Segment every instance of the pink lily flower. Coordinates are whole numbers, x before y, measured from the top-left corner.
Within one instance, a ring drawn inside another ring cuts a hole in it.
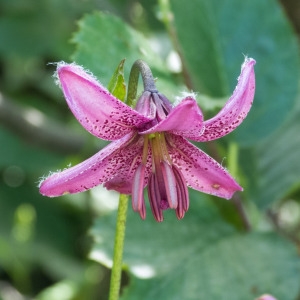
[[[223,198],[230,199],[235,191],[241,191],[242,187],[233,178],[219,163],[188,141],[188,139],[200,142],[210,141],[224,136],[232,131],[243,121],[250,109],[254,96],[255,89],[254,60],[250,58],[245,58],[237,86],[232,95],[220,112],[214,117],[206,121],[203,120],[203,115],[195,99],[191,96],[185,97],[177,106],[173,107],[166,97],[155,90],[146,90],[139,99],[134,110],[113,96],[90,74],[85,72],[81,67],[74,64],[58,64],[57,75],[67,102],[73,114],[87,131],[101,139],[112,141],[109,145],[90,158],[77,165],[63,171],[51,175],[40,184],[40,193],[46,196],[53,197],[60,196],[67,193],[79,193],[102,184],[108,189],[112,189],[124,194],[131,194],[133,210],[138,212],[143,220],[146,216],[143,188],[148,187],[148,197],[154,217],[160,223],[163,219],[163,210],[168,208],[175,209],[178,220],[183,217],[189,206],[188,186],[196,190]]]

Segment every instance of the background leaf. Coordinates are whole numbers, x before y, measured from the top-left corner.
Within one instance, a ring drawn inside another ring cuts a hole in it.
[[[174,23],[184,60],[191,75],[194,90],[216,97],[228,95],[233,91],[243,58],[243,54],[255,58],[257,62],[255,66],[257,85],[254,104],[248,117],[230,137],[244,145],[252,145],[271,133],[283,123],[288,116],[296,100],[300,65],[299,61],[297,41],[290,25],[286,19],[281,8],[275,0],[260,1],[256,0],[247,0],[242,2],[238,0],[229,0],[223,1],[197,0],[190,2],[188,6],[181,0],[170,0],[171,6],[171,11],[174,15]],[[287,76],[282,76],[283,72]]]
[[[36,299],[51,300],[61,298],[68,300],[107,300],[108,294],[116,212],[110,211],[118,205],[115,195],[101,188],[80,194],[51,199],[39,195],[37,185],[40,177],[54,170],[67,167],[70,162],[74,165],[100,150],[106,143],[87,133],[72,115],[60,90],[53,80],[55,65],[47,63],[73,60],[95,74],[106,87],[117,64],[125,57],[124,80],[127,84],[130,67],[136,59],[144,59],[151,67],[159,89],[172,101],[186,89],[185,84],[199,95],[197,100],[207,119],[215,114],[223,105],[235,86],[244,54],[256,59],[257,92],[253,107],[244,124],[229,136],[211,143],[196,144],[230,170],[244,189],[231,202],[192,191],[190,209],[183,220],[177,221],[174,211],[165,211],[165,221],[161,224],[155,223],[148,207],[146,221],[141,221],[138,215],[129,210],[124,270],[122,280],[122,299],[246,299],[253,300],[263,293],[273,294],[278,300],[295,300],[299,298],[299,256],[296,252],[300,245],[300,233],[299,98],[297,87],[299,79],[299,54],[298,43],[300,23],[298,15],[300,2],[287,0],[226,0],[160,1],[134,0],[88,0],[75,2],[71,0],[10,0],[0,2],[0,155],[0,299],[11,300],[13,291],[21,299]],[[237,207],[238,203],[250,222],[251,232],[242,232],[244,221]],[[184,64],[181,70],[176,50],[182,55]],[[90,247],[93,260],[86,260]],[[297,28],[298,37],[290,26]],[[24,130],[26,124],[31,126],[29,131]]]
[[[112,70],[114,70],[116,63],[125,58],[126,62],[124,68],[125,78],[128,78],[130,68],[137,59],[143,59],[151,68],[154,76],[158,78],[157,83],[158,88],[163,87],[164,93],[175,96],[174,90],[179,90],[175,82],[170,80],[170,75],[165,65],[157,54],[153,51],[150,43],[143,35],[124,23],[118,18],[112,15],[107,14],[100,12],[88,15],[79,22],[79,31],[74,35],[73,42],[76,43],[77,49],[73,57],[75,62],[83,65],[94,73],[106,87],[111,77]]]
[[[189,300],[196,299],[228,300],[253,299],[265,293],[269,293],[273,295],[278,299],[283,299],[292,300],[297,296],[298,288],[298,282],[299,262],[295,253],[295,249],[287,248],[284,241],[277,236],[270,234],[256,234],[247,236],[237,235],[233,235],[229,238],[221,240],[217,243],[211,244],[206,250],[197,252],[193,257],[181,257],[182,261],[174,262],[174,270],[165,276],[157,277],[145,280],[143,279],[134,278],[128,288],[124,293],[123,299],[139,299],[139,295],[143,295],[143,299],[170,299],[174,300],[185,299]],[[232,288],[232,282],[236,283]],[[293,278],[291,281],[286,278]]]
[[[222,220],[212,204],[213,203],[204,196],[199,197],[196,192],[192,192],[191,199],[191,207],[184,219],[180,221],[176,220],[173,212],[166,214],[166,219],[162,224],[154,223],[151,216],[141,223],[137,214],[130,212],[127,226],[124,261],[130,271],[134,276],[122,299],[138,299],[142,294],[144,299],[203,299],[253,299],[263,293],[269,292],[281,299],[294,299],[298,291],[299,263],[295,248],[286,245],[286,241],[271,233],[255,233],[245,235],[237,232]],[[109,238],[113,234],[114,228],[115,214],[97,220],[92,230],[92,234],[95,238],[95,244],[90,256],[106,265],[111,258],[113,245]],[[235,283],[233,288],[231,282]]]
[[[300,132],[299,115],[300,110],[299,106],[291,113],[291,117],[286,121],[284,125],[268,138],[261,142],[256,147],[241,153],[241,157],[244,157],[241,165],[246,166],[245,172],[249,174],[253,173],[253,178],[249,180],[250,184],[249,190],[251,198],[259,207],[266,208],[284,198],[289,193],[300,187],[300,162],[299,158],[300,141],[299,130]],[[248,159],[252,156],[252,161]]]

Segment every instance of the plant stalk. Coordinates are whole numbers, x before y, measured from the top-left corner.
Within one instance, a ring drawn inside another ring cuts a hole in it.
[[[125,236],[128,201],[129,195],[120,194],[118,210],[117,218],[116,231],[114,250],[113,263],[111,275],[110,290],[109,296],[109,300],[118,300],[119,298],[121,284],[122,266],[123,253]],[[125,102],[127,105],[132,107],[136,98],[137,92],[138,83],[139,75],[141,74],[144,86],[144,91],[157,92],[154,79],[151,71],[149,67],[146,63],[141,60],[137,60],[133,65],[131,69],[129,80],[127,98]]]
[[[113,264],[111,274],[110,289],[109,296],[109,300],[118,300],[119,298],[121,282],[122,267],[122,263],[125,237],[126,223],[127,216],[128,200],[129,196],[120,193],[118,210],[117,217],[116,231],[114,249]]]
[[[152,74],[151,70],[147,64],[143,61],[141,60],[137,60],[133,65],[130,72],[128,87],[128,92],[127,97],[126,104],[132,107],[135,100],[136,99],[137,91],[138,84],[139,74],[141,74],[144,86],[144,91],[157,92],[155,81]]]

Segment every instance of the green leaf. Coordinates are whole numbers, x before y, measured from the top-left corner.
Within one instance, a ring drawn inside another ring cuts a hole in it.
[[[174,259],[186,253],[190,253],[194,251],[194,247],[200,248],[204,248],[207,243],[211,243],[221,236],[227,235],[234,230],[223,222],[212,202],[207,199],[206,195],[190,190],[191,198],[190,208],[183,220],[178,221],[173,210],[169,210],[165,211],[165,221],[161,223],[157,223],[151,214],[150,207],[147,208],[147,218],[143,222],[136,213],[129,209],[128,213],[124,257],[125,262],[129,267],[132,272],[134,272],[134,267],[142,263],[146,264],[157,274],[163,274],[170,271],[173,267]],[[113,214],[96,220],[91,232],[96,242],[90,256],[97,259],[102,263],[107,264],[102,258],[111,256],[113,252],[113,239],[115,227],[115,215]],[[190,244],[191,239],[194,244]],[[166,259],[167,256],[172,259]],[[201,238],[195,238],[201,236]]]
[[[69,56],[72,50],[71,46],[68,42],[69,36],[74,28],[74,24],[77,17],[76,14],[86,12],[91,6],[87,1],[83,4],[79,3],[66,3],[70,1],[54,1],[42,0],[38,2],[33,0],[21,1],[18,0],[14,1],[2,1],[1,6],[0,35],[5,43],[0,43],[0,55],[7,57],[14,55],[20,56],[24,59],[31,57],[45,56],[46,57],[65,59]]]
[[[294,300],[299,292],[299,261],[295,249],[287,244],[283,239],[273,234],[257,234],[241,235],[235,234],[227,238],[222,239],[190,255],[181,256],[174,260],[173,271],[163,276],[158,276],[147,280],[132,278],[130,285],[125,291],[122,300],[138,300],[142,294],[144,300],[161,299],[179,300],[181,299],[190,300],[194,299],[231,300],[247,299],[252,300],[265,293],[273,294],[277,299]]]
[[[120,100],[124,102],[126,95],[126,85],[124,75],[124,67],[125,59],[123,59],[118,66],[115,71],[108,85],[108,89],[110,93]]]
[[[244,1],[234,0],[219,1],[215,0],[195,0],[187,3],[180,0],[170,0],[172,12],[174,16],[174,24],[177,34],[184,61],[191,76],[195,91],[208,94],[215,97],[229,96],[236,84],[236,79],[240,71],[240,66],[243,61],[243,53],[252,57],[258,62],[255,67],[257,83],[256,93],[254,103],[249,115],[243,123],[234,133],[228,136],[245,145],[251,145],[270,134],[285,121],[295,101],[300,67],[298,51],[297,38],[277,1],[273,0],[248,0]],[[259,21],[263,19],[263,26]]]
[[[298,109],[295,109],[289,120],[279,129],[267,139],[266,139],[250,150],[252,158],[251,166],[248,166],[247,173],[251,175],[250,180],[251,184],[249,189],[251,198],[256,202],[258,206],[265,208],[275,202],[283,199],[294,188],[299,188],[300,184],[300,162],[299,158],[300,140],[300,127],[299,116],[300,108],[298,104]],[[249,155],[245,156],[245,160],[249,161]],[[243,165],[248,164],[244,160]]]
[[[165,65],[157,54],[153,51],[149,40],[118,18],[114,16],[100,12],[97,12],[93,14],[87,15],[79,21],[79,31],[73,36],[73,41],[76,45],[76,50],[73,56],[74,61],[90,70],[106,87],[110,80],[112,71],[115,67],[116,63],[126,58],[126,64],[124,68],[125,77],[128,77],[131,65],[138,59],[142,59],[151,67],[154,76],[158,78],[156,83],[159,90],[166,94],[174,95],[174,91],[179,91],[179,87],[172,79]]]
[[[166,220],[162,223],[153,222],[153,217],[148,215],[146,221],[141,221],[138,215],[130,210],[127,223],[124,262],[127,266],[131,275],[130,284],[122,299],[140,299],[142,294],[144,299],[229,299],[233,300],[252,299],[266,292],[272,292],[281,299],[293,299],[299,290],[299,264],[296,250],[286,241],[272,234],[260,234],[256,233],[245,235],[240,234],[223,221],[210,200],[204,195],[191,191],[191,201],[190,208],[185,217],[180,222],[176,218],[173,211],[165,211]],[[113,249],[113,240],[115,225],[115,213],[96,220],[91,232],[94,238],[95,243],[90,256],[94,259],[106,265],[110,266]]]

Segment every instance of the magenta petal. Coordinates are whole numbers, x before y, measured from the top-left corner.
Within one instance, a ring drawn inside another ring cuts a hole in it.
[[[170,149],[170,155],[174,164],[176,165],[183,175],[188,185],[196,190],[223,198],[230,199],[235,191],[241,191],[242,189],[239,185],[225,169],[208,155],[186,140],[178,136],[173,135],[169,137],[169,142],[172,147]]]
[[[205,129],[202,135],[198,138],[190,138],[193,140],[202,142],[217,139],[226,135],[234,130],[238,126],[239,126],[244,119],[247,115],[252,105],[253,100],[255,91],[255,75],[254,70],[255,60],[251,58],[246,58],[244,64],[243,62],[241,73],[239,77],[238,82],[233,94],[219,113],[214,117],[204,122]]]
[[[152,93],[148,91],[144,91],[140,98],[139,99],[135,108],[136,111],[152,120],[153,119],[155,118],[156,111],[156,107],[152,100],[151,99],[151,95]]]
[[[110,144],[92,157],[77,165],[61,172],[55,173],[42,182],[40,186],[40,193],[46,196],[53,197],[60,196],[67,193],[76,193],[84,191],[106,182],[121,172],[126,173],[129,179],[132,179],[134,170],[130,170],[131,163],[141,150],[143,143],[138,143],[133,144],[133,134],[130,134]],[[132,182],[128,181],[126,187],[124,187],[125,183],[122,186],[122,190],[127,190],[129,194],[131,191]],[[114,189],[118,191],[117,185]]]
[[[130,144],[127,148],[124,157],[122,157],[122,152],[120,152],[120,157],[116,157],[122,162],[122,166],[119,166],[117,171],[113,178],[106,182],[105,182],[104,186],[109,190],[115,190],[121,193],[126,194],[132,194],[132,186],[134,178],[134,175],[137,169],[140,165],[142,161],[142,157],[143,145],[144,137],[138,137],[136,142]],[[149,150],[147,160],[144,172],[143,184],[143,188],[148,184],[148,180],[151,172],[151,167],[152,157],[150,149]],[[129,159],[126,161],[127,157]]]
[[[148,134],[158,132],[164,132],[168,131],[177,135],[180,135],[186,138],[193,139],[198,138],[202,133],[204,129],[203,124],[203,116],[201,111],[197,104],[196,99],[189,97],[187,97],[180,102],[169,114],[166,118],[150,129],[139,133],[142,134]]]
[[[85,72],[81,67],[73,64],[69,65],[62,64],[58,66],[57,73],[67,102],[72,112],[85,129],[94,135],[102,139],[109,140],[117,140],[130,132],[134,127],[139,126],[147,122],[152,119],[144,116],[131,108],[113,96],[93,77]]]

